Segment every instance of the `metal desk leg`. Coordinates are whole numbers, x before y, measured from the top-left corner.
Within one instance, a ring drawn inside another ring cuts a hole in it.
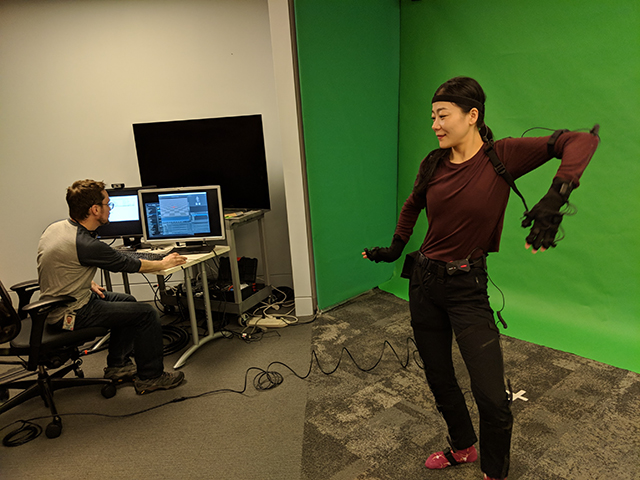
[[[237,258],[237,253],[235,241],[235,235],[234,228],[227,222],[226,227],[227,242],[230,249],[229,252],[229,262],[233,288],[234,302],[239,305],[242,301],[242,295],[241,290],[242,290],[238,265]]]
[[[264,227],[264,218],[262,217],[258,219],[258,227],[259,231],[261,252],[263,265],[263,271],[265,278],[265,283],[267,286],[271,286],[267,253],[266,242],[266,237]]]
[[[203,285],[203,293],[205,304],[207,319],[208,334],[201,339],[199,338],[193,292],[191,281],[192,277],[190,268],[184,269],[184,279],[187,291],[187,299],[190,321],[192,332],[193,344],[180,358],[174,366],[174,370],[182,367],[186,361],[199,347],[212,340],[220,338],[224,335],[220,332],[213,333],[213,325],[207,277],[206,276],[206,268],[204,262],[200,262],[200,268]]]

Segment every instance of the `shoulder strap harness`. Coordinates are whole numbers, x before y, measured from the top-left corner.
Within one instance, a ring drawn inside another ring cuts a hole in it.
[[[511,174],[507,171],[505,167],[498,157],[494,147],[493,142],[489,142],[485,148],[485,152],[488,156],[497,174],[501,176],[513,190],[521,199],[525,208],[525,213],[529,211],[526,201],[524,197],[517,187]],[[555,144],[559,136],[564,133],[570,130],[562,129],[554,132],[547,143],[547,150],[550,157],[555,158],[556,157],[555,150]]]

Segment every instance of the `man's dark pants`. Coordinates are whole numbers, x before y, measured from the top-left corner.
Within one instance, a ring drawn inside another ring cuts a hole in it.
[[[137,369],[137,376],[141,379],[149,379],[159,377],[163,372],[163,339],[162,328],[157,311],[151,304],[137,302],[134,296],[122,293],[104,291],[104,300],[94,293],[89,302],[76,312],[75,329],[98,326],[110,329],[109,346],[109,352],[107,358],[107,365],[111,367],[123,366],[126,361],[133,352]]]

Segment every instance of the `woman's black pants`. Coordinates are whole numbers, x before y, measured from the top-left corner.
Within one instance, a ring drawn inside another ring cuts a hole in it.
[[[498,331],[489,302],[487,291],[487,271],[481,267],[473,267],[469,272],[457,271],[452,275],[447,274],[445,263],[429,260],[420,254],[413,269],[410,284],[410,301],[411,321],[417,346],[425,366],[425,374],[437,406],[446,421],[453,448],[457,450],[471,447],[477,439],[463,394],[456,379],[452,358],[452,335],[454,334],[471,380],[471,387],[479,413],[481,470],[491,478],[505,478],[509,468],[509,456],[513,419],[510,408],[510,400],[505,387],[503,360]]]

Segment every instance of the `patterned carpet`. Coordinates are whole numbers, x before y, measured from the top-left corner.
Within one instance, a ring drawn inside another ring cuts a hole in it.
[[[375,289],[321,315],[314,325],[312,345],[318,360],[309,379],[302,461],[302,480],[393,480],[432,479],[481,480],[479,462],[431,472],[423,466],[430,452],[447,447],[445,427],[426,385],[414,344],[407,340],[411,335],[407,302],[387,293]],[[515,418],[510,479],[579,480],[615,479],[631,480],[640,478],[640,375],[566,353],[503,336],[502,340],[506,369],[515,396],[512,408]],[[461,387],[465,391],[473,419],[477,426],[477,416],[464,365],[456,349],[455,365]]]

